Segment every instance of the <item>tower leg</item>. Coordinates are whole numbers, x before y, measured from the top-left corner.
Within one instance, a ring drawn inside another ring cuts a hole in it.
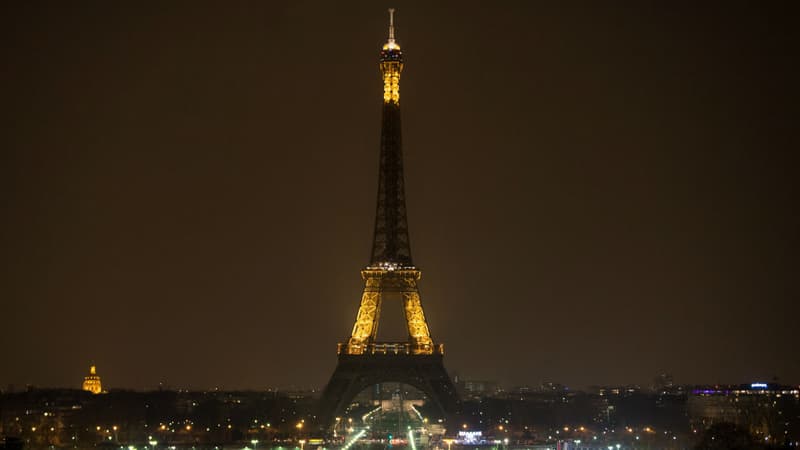
[[[412,291],[403,292],[403,299],[405,315],[409,335],[412,341],[412,352],[415,354],[429,354],[433,352],[433,345],[418,292],[416,289]]]
[[[347,347],[347,353],[352,354],[363,354],[366,350],[368,343],[374,341],[377,335],[381,303],[381,283],[380,278],[370,277],[365,277],[365,286],[356,320]]]

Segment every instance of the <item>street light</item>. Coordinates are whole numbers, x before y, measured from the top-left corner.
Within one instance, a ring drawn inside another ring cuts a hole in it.
[[[304,445],[306,442],[306,440],[302,439],[300,441],[299,439],[300,446],[300,450],[303,450],[304,446]]]

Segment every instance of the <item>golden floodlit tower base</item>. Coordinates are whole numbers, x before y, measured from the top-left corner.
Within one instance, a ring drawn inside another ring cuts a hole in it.
[[[421,276],[421,271],[410,268],[405,268],[394,270],[370,267],[361,271],[365,283],[365,287],[354,327],[350,338],[346,346],[340,345],[337,352],[355,355],[392,352],[417,355],[424,354],[443,353],[443,344],[434,347],[421,304],[416,282]],[[402,298],[409,339],[406,343],[381,344],[375,342],[379,325],[380,309],[384,294],[390,292],[400,293]]]
[[[406,383],[422,391],[440,410],[443,418],[456,412],[459,402],[455,389],[443,365],[444,346],[433,342],[423,310],[417,285],[422,273],[412,263],[405,200],[401,137],[400,104],[400,77],[403,67],[402,52],[395,39],[394,10],[390,9],[389,36],[381,51],[380,67],[383,81],[383,102],[378,193],[374,234],[370,264],[360,272],[365,285],[355,323],[348,341],[337,344],[338,362],[337,367],[322,395],[318,417],[321,427],[328,427],[335,416],[340,415],[353,398],[367,387],[384,382]],[[377,338],[382,302],[394,300],[396,296],[402,301],[409,339],[402,342],[378,342]]]

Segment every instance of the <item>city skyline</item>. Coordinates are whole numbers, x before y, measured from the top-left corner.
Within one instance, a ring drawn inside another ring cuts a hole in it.
[[[398,37],[408,65],[403,76],[404,137],[409,228],[416,262],[425,274],[420,284],[435,340],[447,343],[448,370],[513,386],[554,380],[570,386],[643,384],[668,371],[680,385],[800,380],[800,364],[795,357],[797,216],[793,150],[797,145],[790,94],[798,71],[789,59],[792,25],[780,5],[727,7],[676,5],[564,6],[510,3],[504,7],[467,4],[398,3]],[[7,92],[2,177],[9,193],[3,229],[4,265],[0,313],[6,319],[0,337],[7,345],[0,385],[78,386],[89,365],[97,365],[105,389],[159,386],[236,389],[294,385],[322,387],[335,364],[335,349],[352,323],[362,286],[358,271],[368,262],[377,182],[381,86],[376,54],[385,37],[385,6],[308,4],[271,6],[86,5],[3,5],[9,68],[3,75]],[[400,306],[384,315],[388,338],[402,329]]]
[[[562,390],[570,392],[594,393],[616,389],[622,392],[658,392],[663,391],[671,393],[721,393],[730,390],[742,389],[763,390],[797,387],[797,383],[778,380],[755,380],[731,383],[676,382],[670,373],[659,373],[646,383],[626,383],[592,384],[585,386],[569,386],[554,380],[509,385],[490,379],[481,379],[454,373],[456,382],[460,384],[477,384],[487,389],[486,396],[495,393],[532,392],[558,392]],[[81,380],[72,385],[54,386],[19,385],[11,384],[3,387],[0,392],[18,393],[27,389],[62,390],[82,390],[97,394],[105,394],[109,392],[130,391],[146,392],[157,391],[198,392],[234,392],[238,391],[257,392],[261,391],[272,392],[302,392],[307,395],[321,395],[324,386],[291,384],[256,387],[227,387],[222,385],[206,386],[199,386],[172,384],[161,382],[157,385],[140,387],[112,386],[108,389],[101,387],[101,375],[95,365],[90,365],[88,371],[84,371]],[[390,384],[405,384],[392,381]]]

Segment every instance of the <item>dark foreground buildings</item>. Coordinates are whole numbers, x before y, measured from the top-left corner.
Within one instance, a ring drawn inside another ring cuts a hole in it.
[[[29,448],[82,448],[125,445],[145,446],[152,442],[166,445],[221,445],[259,440],[267,442],[295,439],[303,432],[304,421],[316,400],[312,393],[267,391],[259,392],[226,392],[218,391],[196,392],[167,390],[144,392],[117,390],[98,395],[80,390],[58,389],[29,389],[23,392],[7,392],[0,395],[0,436],[18,438]]]
[[[442,448],[461,446],[466,435],[475,438],[471,446],[503,444],[511,447],[534,448],[539,445],[570,443],[570,449],[590,445],[596,447],[619,443],[621,449],[646,448],[691,448],[702,440],[707,429],[734,425],[766,448],[796,448],[800,439],[800,395],[797,387],[759,384],[735,386],[685,386],[663,391],[643,390],[632,386],[599,388],[586,392],[578,392],[557,386],[523,387],[503,391],[499,389],[478,395],[464,390],[468,383],[460,382],[464,400],[462,414],[447,425],[446,439],[430,444]],[[306,424],[312,423],[319,391],[158,391],[142,392],[115,390],[96,395],[80,390],[58,389],[29,389],[22,392],[5,392],[0,395],[0,438],[10,438],[8,448],[23,446],[30,449],[107,447],[116,449],[130,446],[167,448],[172,446],[212,448],[226,446],[230,448],[284,446],[332,446],[341,441],[316,441],[320,436]],[[365,412],[380,404],[374,395],[363,395],[353,400],[341,421],[358,423]],[[418,408],[424,414],[435,413],[436,407],[430,402]]]

